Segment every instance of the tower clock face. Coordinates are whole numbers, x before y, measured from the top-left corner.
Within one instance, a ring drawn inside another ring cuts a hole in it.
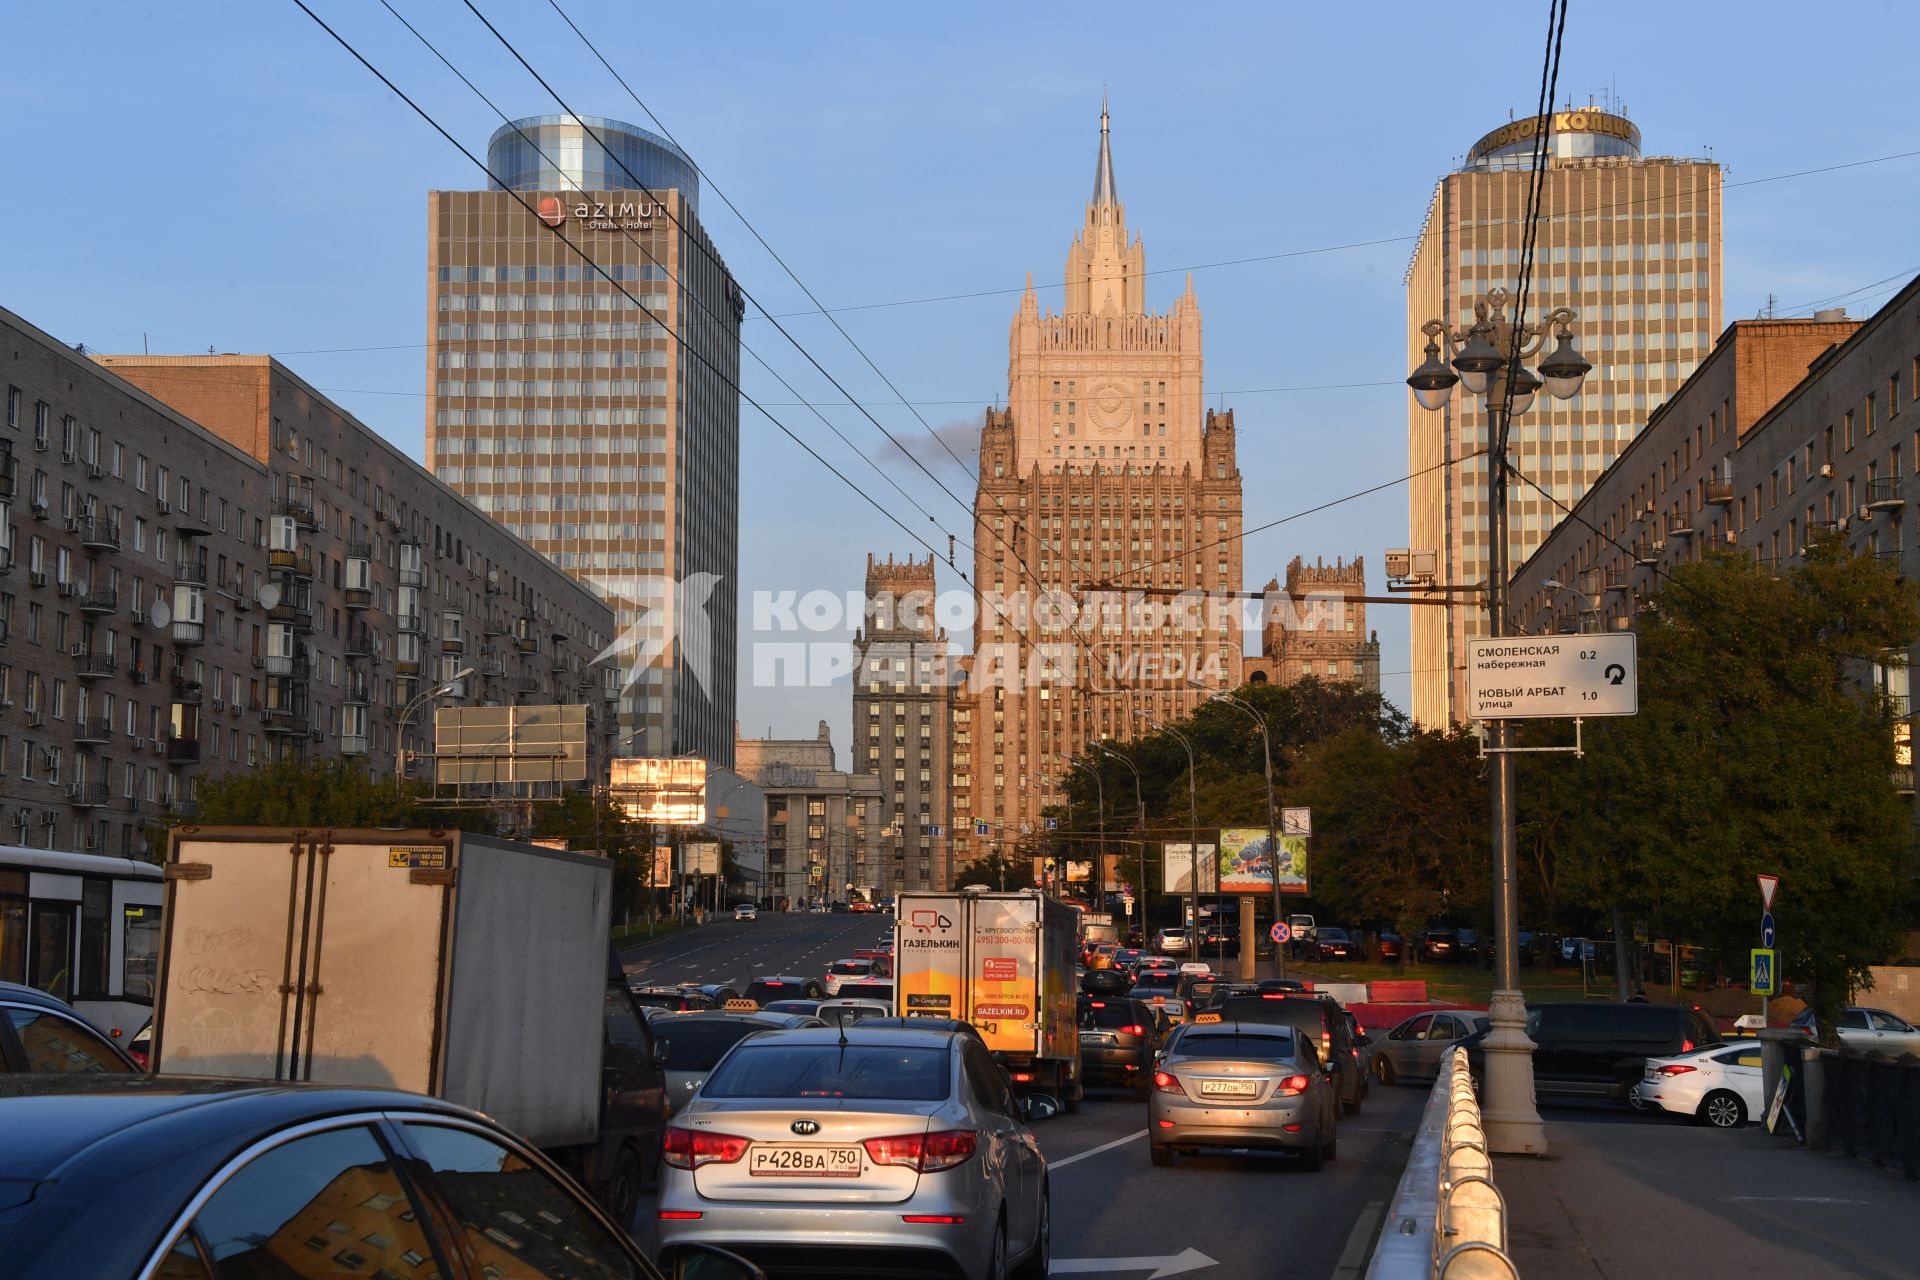
[[[1089,414],[1092,425],[1101,436],[1118,435],[1127,425],[1131,416],[1131,402],[1120,383],[1109,380],[1095,387],[1089,402]]]

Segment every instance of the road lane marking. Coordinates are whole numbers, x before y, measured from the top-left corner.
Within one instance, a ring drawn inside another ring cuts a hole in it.
[[[1137,1131],[1093,1148],[1059,1160],[1047,1162],[1049,1170],[1057,1170],[1092,1156],[1097,1155],[1124,1145],[1130,1142],[1146,1136],[1148,1131],[1144,1128]],[[1054,1264],[1056,1270],[1060,1264],[1057,1260]]]
[[[1362,1209],[1333,1273],[1332,1280],[1357,1280],[1366,1270],[1375,1234],[1384,1215],[1386,1201],[1368,1201]]]
[[[1723,1203],[1776,1203],[1838,1205],[1872,1205],[1874,1201],[1857,1199],[1815,1196],[1733,1196],[1721,1198]]]
[[[1051,1259],[1048,1275],[1085,1274],[1103,1274],[1144,1270],[1153,1272],[1147,1280],[1158,1280],[1217,1265],[1218,1261],[1190,1246],[1180,1254],[1155,1257]]]

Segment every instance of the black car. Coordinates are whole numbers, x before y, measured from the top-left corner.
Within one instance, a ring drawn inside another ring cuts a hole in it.
[[[1634,1086],[1642,1079],[1646,1058],[1674,1056],[1723,1042],[1714,1022],[1696,1007],[1647,1003],[1565,1003],[1536,1004],[1530,1010],[1525,1032],[1534,1043],[1533,1064],[1536,1095],[1603,1097],[1627,1101]]]
[[[1355,960],[1363,958],[1361,949],[1343,928],[1322,926],[1317,928],[1314,941],[1308,944],[1313,955],[1320,960]]]
[[[142,1076],[67,1074],[0,1077],[0,1187],[28,1192],[0,1196],[0,1250],[10,1280],[153,1275],[191,1280],[215,1276],[480,1274],[472,1260],[502,1257],[501,1239],[511,1239],[515,1272],[598,1277],[661,1277],[634,1241],[544,1156],[481,1115],[434,1099],[395,1091]],[[714,1251],[697,1262],[701,1275],[746,1280],[761,1273],[737,1258]]]
[[[1132,1088],[1138,1101],[1147,1101],[1151,1089],[1154,1053],[1158,1043],[1158,1022],[1150,1005],[1131,998],[1109,999],[1081,995],[1077,1004],[1082,1079],[1087,1083]]]
[[[127,1074],[142,1072],[143,1067],[125,1050],[84,1020],[72,1007],[32,986],[0,981],[0,1072]]]
[[[695,992],[710,1000],[717,1007],[723,1006],[726,1000],[740,998],[740,992],[732,986],[727,984],[688,982],[682,982],[675,985],[679,990]]]
[[[1230,996],[1218,1007],[1200,1017],[1229,1024],[1235,1022],[1291,1025],[1310,1035],[1328,1072],[1338,1075],[1337,1090],[1343,1109],[1351,1115],[1359,1112],[1369,1089],[1365,1071],[1359,1070],[1359,1057],[1344,1011],[1337,1001],[1321,996],[1270,991],[1255,995]]]
[[[826,995],[823,982],[817,978],[788,975],[755,976],[750,981],[742,997],[762,1005],[772,1000],[796,998],[825,999]]]
[[[1421,961],[1428,963],[1448,963],[1460,961],[1465,957],[1458,932],[1450,929],[1428,929],[1418,939],[1418,955]]]

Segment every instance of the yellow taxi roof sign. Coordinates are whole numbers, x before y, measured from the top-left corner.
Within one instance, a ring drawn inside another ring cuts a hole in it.
[[[746,998],[730,998],[723,1003],[723,1010],[729,1012],[757,1012],[761,1006],[757,1001]]]
[[[1202,1013],[1195,1016],[1193,1020],[1194,1024],[1217,1024],[1222,1022],[1222,1015],[1218,1013]]]

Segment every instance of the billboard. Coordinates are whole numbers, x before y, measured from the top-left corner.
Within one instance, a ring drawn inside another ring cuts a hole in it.
[[[713,841],[690,841],[683,844],[681,864],[684,875],[717,876],[720,872],[720,843]]]
[[[448,786],[483,786],[584,781],[587,771],[587,729],[585,704],[506,707],[438,707],[435,711],[435,743],[433,756],[436,783]]]
[[[1218,856],[1219,891],[1229,893],[1271,893],[1274,886],[1273,860],[1270,854],[1267,830],[1239,828],[1221,830]],[[1309,892],[1308,871],[1308,840],[1304,837],[1287,836],[1280,839],[1279,860],[1279,886],[1282,893],[1305,895]]]
[[[1182,842],[1163,845],[1163,893],[1186,896],[1189,892],[1215,893],[1220,891],[1216,846],[1212,844],[1192,845]],[[1197,889],[1194,883],[1197,875]]]
[[[1067,880],[1071,883],[1085,884],[1092,880],[1092,861],[1069,860],[1066,864],[1067,872]]]
[[[977,898],[965,904],[970,908],[970,944],[965,962],[971,969],[967,976],[971,1004],[963,1015],[979,1032],[991,1051],[1032,1052],[1035,1041],[1033,1026],[1037,1022],[1040,997],[1035,899]]]
[[[962,995],[964,985],[963,900],[949,896],[915,895],[900,897],[898,906],[896,975],[897,1015],[908,1017],[958,1018],[963,1016]]]
[[[670,887],[673,881],[672,849],[665,847],[657,847],[651,850],[652,860],[651,877],[648,883],[651,887],[659,888]]]
[[[610,762],[610,795],[631,820],[668,825],[700,825],[706,821],[706,790],[707,762],[697,758],[616,758]]]

